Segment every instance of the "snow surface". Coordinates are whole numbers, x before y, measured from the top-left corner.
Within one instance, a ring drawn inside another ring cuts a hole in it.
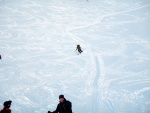
[[[11,108],[13,113],[45,113],[49,110],[53,111],[56,107],[58,103],[58,97],[60,94],[64,94],[66,98],[73,103],[73,113],[150,113],[150,30],[150,0],[69,0],[0,0],[0,53],[3,59],[0,62],[0,108],[3,108],[3,102],[7,100],[12,100],[13,102]],[[77,44],[80,44],[85,53],[76,56],[77,52],[75,50]]]

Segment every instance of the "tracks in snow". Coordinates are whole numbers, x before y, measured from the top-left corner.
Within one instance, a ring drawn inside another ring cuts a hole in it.
[[[97,20],[96,18],[96,21],[92,23],[85,26],[78,27],[70,29],[66,28],[68,29],[65,31],[64,30],[64,34],[70,37],[76,42],[80,44],[85,47],[85,45],[88,49],[91,56],[93,60],[91,61],[95,62],[92,64],[96,65],[94,67],[95,69],[93,73],[89,75],[91,76],[95,76],[93,81],[92,90],[93,95],[91,96],[93,96],[92,103],[92,110],[90,110],[94,113],[99,113],[98,106],[99,105],[98,98],[98,82],[100,78],[100,67],[99,60],[96,54],[93,53],[90,49],[90,47],[88,47],[89,44],[85,42],[85,41],[81,39],[77,36],[71,33],[70,31],[84,28],[92,26],[97,24],[99,19],[99,16]],[[92,74],[94,73],[95,75]],[[102,20],[102,17],[101,18]]]
[[[93,56],[95,62],[96,68],[95,72],[96,70],[95,75],[95,77],[93,85],[94,90],[93,88],[94,91],[93,92],[93,111],[94,113],[98,113],[99,109],[98,111],[98,104],[99,106],[98,102],[99,98],[98,100],[98,81],[100,78],[100,67],[98,58],[95,54],[95,56]],[[92,75],[91,74],[91,76],[92,76]]]

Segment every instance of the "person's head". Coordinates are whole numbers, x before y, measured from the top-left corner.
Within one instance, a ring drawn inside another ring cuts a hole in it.
[[[65,98],[64,100],[64,95],[59,95],[59,100],[61,103],[64,102]]]
[[[10,108],[12,101],[10,99],[9,101],[5,101],[3,105],[4,105],[5,108]]]

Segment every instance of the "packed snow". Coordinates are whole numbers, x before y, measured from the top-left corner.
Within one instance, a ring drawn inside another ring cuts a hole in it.
[[[0,55],[2,55],[2,60],[0,60],[0,108],[3,109],[3,102],[7,100],[12,100],[12,105],[11,107],[12,113],[45,113],[55,110],[59,101],[58,97],[60,94],[64,94],[66,99],[72,102],[73,113],[150,113],[150,30],[150,0],[68,0],[0,0]],[[80,54],[75,50],[77,44],[80,44],[84,52]]]

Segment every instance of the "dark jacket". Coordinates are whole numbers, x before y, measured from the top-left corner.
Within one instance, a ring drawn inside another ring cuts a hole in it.
[[[0,112],[1,113],[11,113],[11,110],[8,108],[3,108]]]
[[[51,113],[72,113],[72,103],[69,101],[65,99],[63,103],[60,102],[57,106],[56,110]]]
[[[81,50],[81,49],[80,45],[77,45],[76,50]]]

